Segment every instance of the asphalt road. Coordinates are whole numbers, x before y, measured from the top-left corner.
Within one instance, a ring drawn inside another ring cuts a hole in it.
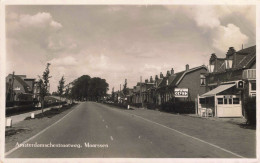
[[[129,112],[93,102],[80,103],[81,104],[71,112],[59,121],[37,136],[29,140],[27,144],[35,145],[36,144],[41,145],[45,144],[47,147],[21,147],[6,155],[7,158],[103,158],[174,158],[236,158],[241,156],[233,152],[205,141],[171,128],[142,117],[133,115]],[[50,143],[53,145],[71,145],[71,147],[50,147]]]

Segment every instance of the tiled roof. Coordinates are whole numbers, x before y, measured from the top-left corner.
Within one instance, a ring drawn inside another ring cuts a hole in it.
[[[252,63],[253,62],[256,60],[256,46],[253,46],[245,49],[243,49],[237,52],[239,54],[248,54],[246,55],[245,56],[245,57],[239,61],[236,62],[238,63],[236,68],[249,68],[249,67]]]
[[[181,71],[181,72],[174,74],[176,75],[172,82],[170,83],[169,81],[169,85],[172,86],[178,85],[180,81],[184,78],[185,75],[196,70],[203,68],[208,69],[203,65],[201,66],[195,67],[191,69],[190,69],[187,71]]]
[[[234,54],[236,57],[236,58],[233,62],[233,67],[229,69],[226,69],[225,60],[225,58],[216,58],[216,70],[215,68],[214,73],[221,73],[226,72],[226,70],[230,71],[245,68],[250,68],[250,67],[256,60],[256,46],[252,46],[238,51]]]
[[[161,86],[163,79],[164,78],[161,78],[157,80],[157,87]]]
[[[218,72],[221,71],[225,71],[225,58],[216,58],[217,61],[216,62],[217,65],[216,66],[217,69],[214,71]]]
[[[14,76],[17,81],[24,87],[25,93],[28,93],[29,89],[28,91],[28,87],[30,87],[20,76],[16,75]]]
[[[170,86],[174,86],[178,85],[180,81],[184,78],[185,75],[196,70],[203,68],[208,69],[203,65],[201,66],[195,67],[191,69],[190,68],[187,72],[186,70],[184,71],[179,72],[172,75],[168,77],[164,77],[163,79],[159,79],[160,81],[160,85],[159,83],[158,87],[162,87],[166,86],[166,82],[168,78],[168,85]]]
[[[172,81],[169,81],[169,85],[171,86],[175,86],[176,84],[182,76],[183,75],[185,71],[180,71],[182,72],[179,72],[173,75],[175,76],[172,77]]]

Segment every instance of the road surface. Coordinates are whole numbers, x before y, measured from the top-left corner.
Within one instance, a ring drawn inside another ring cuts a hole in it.
[[[208,141],[203,140],[181,131],[139,116],[134,115],[129,111],[118,109],[94,102],[85,102],[76,107],[73,111],[68,114],[58,122],[48,128],[38,135],[32,138],[23,145],[33,146],[35,147],[24,147],[16,148],[6,155],[7,158],[104,158],[188,158],[238,158],[243,156],[225,148],[223,148]],[[17,146],[22,144],[18,142]],[[43,147],[36,147],[37,145]]]

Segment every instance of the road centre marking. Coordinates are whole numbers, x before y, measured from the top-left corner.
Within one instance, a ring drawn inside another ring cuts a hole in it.
[[[112,136],[110,136],[110,139],[113,141],[114,140]]]
[[[144,120],[158,125],[165,128],[169,129],[178,133],[185,136],[201,142],[209,145],[224,151],[231,154],[241,158],[245,158],[244,157],[240,155],[228,150],[216,145],[200,139],[193,136],[189,135],[177,130],[166,126],[156,122],[150,120],[137,115],[132,114],[127,112],[115,109],[111,107],[108,108],[112,108],[111,109],[119,112],[123,112],[125,113],[139,118]]]
[[[106,127],[107,128],[108,128],[107,124]]]
[[[28,139],[22,142],[21,144],[25,144],[29,142],[31,140],[35,138],[46,131],[47,130],[53,126],[57,124],[66,117],[74,111],[77,109],[74,109],[72,110],[63,117],[51,125],[41,131],[35,135]],[[16,146],[16,147],[12,149],[5,153],[5,156],[7,156],[15,151],[20,148],[20,146]],[[79,108],[78,106],[77,110]]]

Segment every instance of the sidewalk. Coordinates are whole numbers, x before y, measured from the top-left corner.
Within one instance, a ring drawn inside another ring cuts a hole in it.
[[[196,114],[177,114],[175,115],[187,116],[195,118],[199,118],[213,121],[225,122],[238,125],[241,124],[246,124],[246,119],[243,117],[232,118],[232,117],[225,118],[213,117],[202,117]],[[140,108],[132,106],[129,107],[135,110],[151,110],[149,109],[140,107]],[[156,109],[152,111],[157,111],[161,113],[163,113],[158,110],[160,109]],[[169,114],[171,113],[166,113],[168,114]],[[167,112],[163,112],[165,113]]]
[[[32,112],[33,113],[35,114],[35,115],[40,113],[43,111],[41,110],[36,110],[34,111],[33,111],[21,114],[8,117],[6,117],[6,119],[9,118],[13,119],[12,120],[12,124],[16,124],[22,121],[27,117],[30,117]],[[50,107],[48,108],[44,108],[44,112],[49,110],[54,107]]]
[[[229,117],[225,118],[224,116],[223,118],[217,117],[202,117],[196,114],[183,114],[184,116],[188,116],[196,118],[200,118],[214,121],[226,122],[234,124],[244,124],[246,123],[246,119],[243,117],[239,117],[235,118]]]

